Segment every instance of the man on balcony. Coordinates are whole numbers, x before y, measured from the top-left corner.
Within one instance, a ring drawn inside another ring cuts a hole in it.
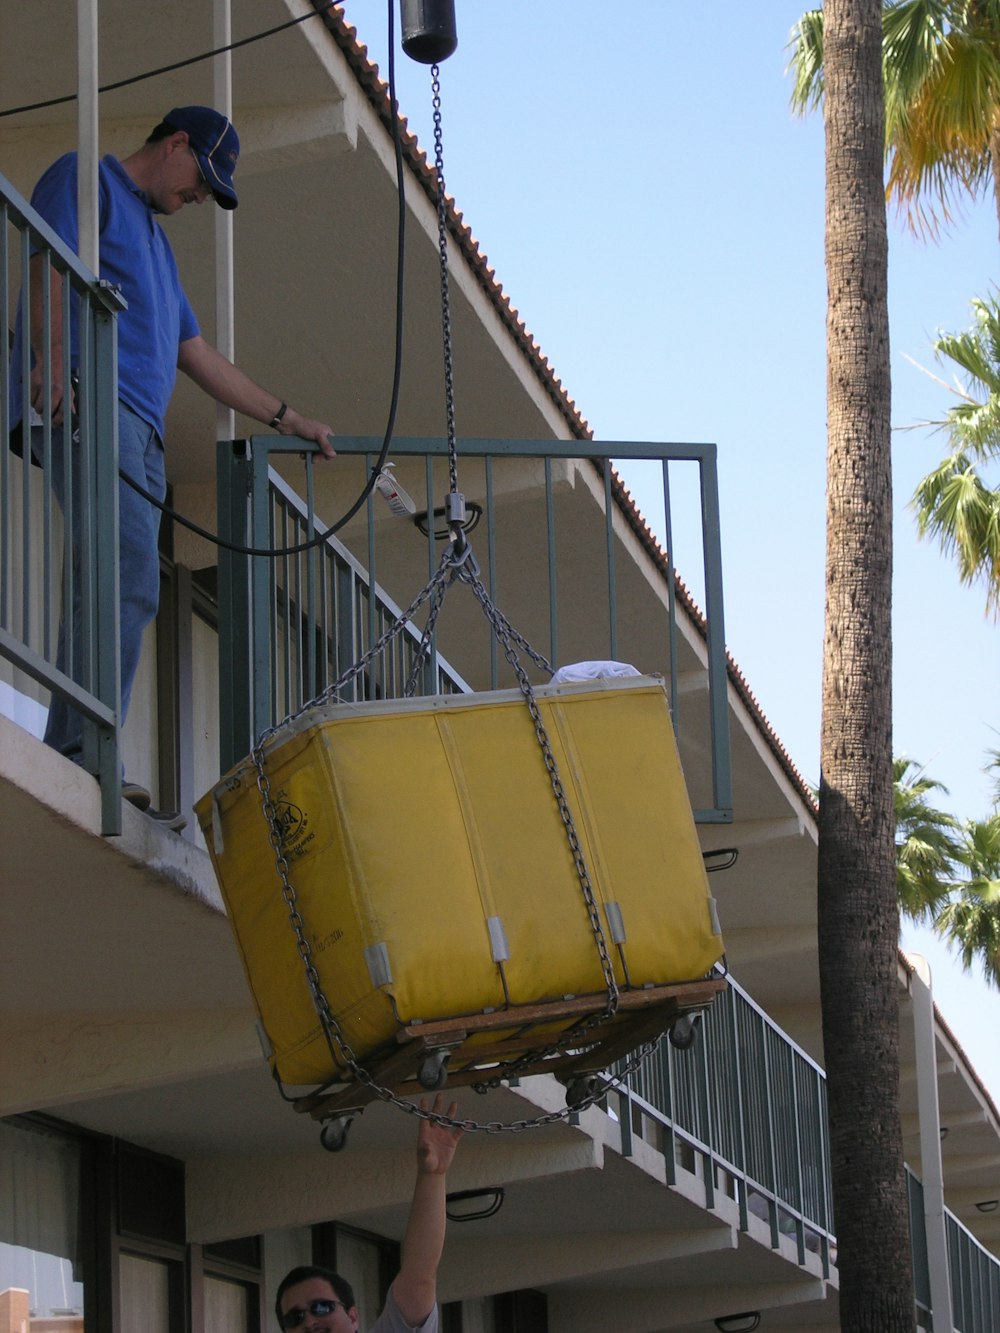
[[[209,107],[189,106],[172,109],[140,148],[122,161],[106,155],[99,167],[100,276],[121,290],[128,307],[118,316],[119,467],[161,501],[166,490],[163,450],[164,422],[178,367],[215,400],[269,426],[272,430],[318,443],[325,455],[333,456],[330,425],[306,417],[249,378],[204,339],[182,287],[169,241],[156,219],[212,197],[226,210],[238,206],[232,179],[239,153],[238,135],[228,119]],[[143,631],[156,615],[159,595],[158,510],[122,480],[119,485],[120,546],[121,711],[124,722],[139,661]],[[65,385],[61,286],[52,282],[51,342],[43,347],[42,255],[32,258],[30,399],[33,425],[49,414],[53,427],[61,427],[74,410],[72,385]],[[71,152],[54,163],[41,177],[31,203],[71,249],[78,250],[77,155]],[[80,716],[56,695],[49,713],[45,742],[77,761],[81,759],[82,733]],[[12,427],[21,417],[20,323],[25,312],[19,309],[12,364]],[[79,600],[71,611],[65,607],[56,665],[65,671],[67,633],[80,643]],[[64,450],[53,449],[52,486],[61,505],[66,493]],[[124,795],[140,808],[149,807],[149,793],[127,782]],[[78,364],[76,313],[71,320],[71,369]],[[171,827],[183,827],[182,816],[150,811]]]

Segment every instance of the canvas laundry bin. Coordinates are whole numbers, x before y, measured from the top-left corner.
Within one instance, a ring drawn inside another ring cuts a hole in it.
[[[392,1044],[401,1026],[477,1014],[551,1004],[593,993],[599,1011],[607,990],[590,918],[533,722],[520,691],[317,706],[283,727],[265,745],[266,767],[284,855],[323,992],[358,1060]],[[585,859],[618,984],[623,990],[700,979],[722,958],[723,946],[677,752],[663,681],[656,676],[540,687],[535,691]],[[196,810],[212,856],[275,1069],[285,1083],[300,1085],[327,1082],[342,1068],[321,1030],[282,890],[253,762],[247,758],[197,803]]]

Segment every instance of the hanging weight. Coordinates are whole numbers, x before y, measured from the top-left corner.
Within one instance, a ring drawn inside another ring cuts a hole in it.
[[[402,46],[405,53],[417,62],[429,65],[436,64],[450,56],[457,47],[457,35],[454,0],[400,0]]]

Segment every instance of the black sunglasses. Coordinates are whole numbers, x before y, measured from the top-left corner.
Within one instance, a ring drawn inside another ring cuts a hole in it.
[[[281,1325],[283,1329],[294,1329],[302,1325],[308,1315],[318,1318],[332,1314],[337,1306],[347,1309],[342,1301],[327,1299],[319,1299],[309,1302],[307,1308],[294,1307],[281,1316]]]

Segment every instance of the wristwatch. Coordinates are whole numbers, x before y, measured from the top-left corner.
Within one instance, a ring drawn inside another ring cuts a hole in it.
[[[271,429],[277,429],[280,425],[288,409],[288,404],[282,400],[278,409],[269,424]]]

